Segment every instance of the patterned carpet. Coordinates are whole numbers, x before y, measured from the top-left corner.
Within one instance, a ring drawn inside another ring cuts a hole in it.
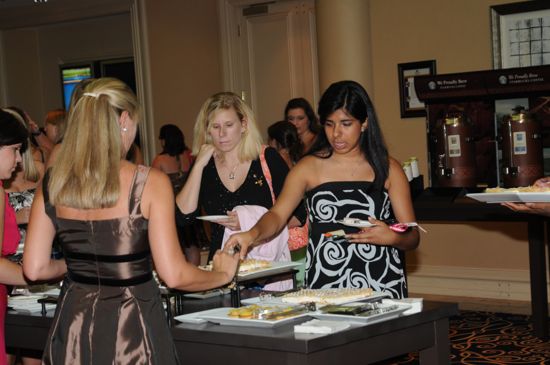
[[[513,314],[470,311],[461,311],[460,316],[450,318],[450,329],[451,353],[450,364],[464,364],[479,365],[484,364],[525,365],[550,364],[550,341],[543,341],[532,335],[532,328],[528,316]],[[419,364],[417,353],[412,353],[405,356],[378,363],[376,365],[403,364]]]

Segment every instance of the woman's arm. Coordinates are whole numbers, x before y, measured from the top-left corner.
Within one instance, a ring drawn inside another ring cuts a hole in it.
[[[235,247],[238,243],[241,248],[240,252],[241,258],[245,258],[248,252],[251,248],[260,244],[266,240],[274,236],[282,230],[287,223],[295,208],[299,205],[303,198],[307,185],[307,175],[311,175],[312,171],[308,165],[301,162],[288,173],[281,193],[276,201],[274,206],[248,231],[232,235],[226,243],[225,247],[229,249]]]
[[[149,238],[152,254],[156,269],[160,277],[169,287],[190,291],[205,290],[221,286],[231,281],[236,271],[239,258],[235,255],[219,252],[215,255],[212,272],[199,269],[190,263],[186,261],[179,244],[174,219],[174,198],[170,182],[167,176],[156,170],[151,170],[144,192],[142,202],[147,208],[144,213],[148,213],[149,225]]]
[[[61,277],[67,270],[64,259],[56,260],[51,258],[52,245],[55,235],[55,229],[53,223],[46,213],[43,194],[41,185],[37,190],[34,198],[25,240],[23,260],[23,271],[26,277],[32,281],[53,279]]]
[[[176,195],[176,203],[180,211],[184,214],[191,214],[197,210],[201,185],[202,179],[202,174],[204,169],[214,152],[214,146],[206,144],[200,147],[201,148],[184,186],[180,192]]]
[[[531,202],[527,203],[518,203],[506,202],[500,204],[516,212],[523,213],[536,214],[544,216],[550,216],[550,203],[536,202],[535,203]]]
[[[393,246],[402,250],[410,250],[417,247],[419,243],[419,232],[415,229],[410,229],[402,233],[398,233],[391,230],[386,223],[370,217],[369,221],[377,226],[370,228],[366,228],[358,233],[352,234],[347,234],[346,237],[350,242],[357,243],[371,243],[375,244]],[[415,218],[410,191],[409,183],[399,163],[391,157],[390,159],[389,175],[387,185],[391,205],[397,221],[404,223],[415,222]]]

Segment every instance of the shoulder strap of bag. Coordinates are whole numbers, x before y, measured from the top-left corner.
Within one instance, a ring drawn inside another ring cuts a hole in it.
[[[275,204],[275,197],[272,185],[272,177],[267,163],[265,157],[265,151],[267,147],[266,145],[263,145],[262,148],[260,155],[260,161],[262,169],[262,171],[265,177],[270,190],[273,204]]]

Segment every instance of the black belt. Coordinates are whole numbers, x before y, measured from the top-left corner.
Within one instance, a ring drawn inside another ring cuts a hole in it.
[[[67,275],[72,280],[76,282],[85,284],[94,285],[101,285],[117,287],[132,286],[142,284],[152,279],[153,277],[151,272],[138,276],[126,279],[112,279],[106,278],[90,277],[81,275],[74,273],[69,272]]]
[[[129,262],[138,260],[146,258],[150,255],[150,250],[146,250],[141,252],[131,254],[121,255],[97,255],[89,253],[67,252],[64,253],[65,258],[79,260],[84,260],[97,262],[116,263]]]

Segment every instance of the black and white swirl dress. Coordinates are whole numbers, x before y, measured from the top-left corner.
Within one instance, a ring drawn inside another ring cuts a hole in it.
[[[309,288],[362,288],[369,287],[376,291],[383,291],[395,298],[407,297],[407,289],[404,269],[403,254],[396,248],[371,244],[351,244],[341,237],[324,237],[324,233],[344,228],[349,233],[357,229],[343,226],[336,222],[348,217],[366,219],[370,216],[380,220],[394,219],[388,192],[384,189],[370,189],[373,182],[361,181],[350,182],[349,181],[324,183],[307,192],[306,198],[309,215],[310,232],[306,263],[306,283]]]

